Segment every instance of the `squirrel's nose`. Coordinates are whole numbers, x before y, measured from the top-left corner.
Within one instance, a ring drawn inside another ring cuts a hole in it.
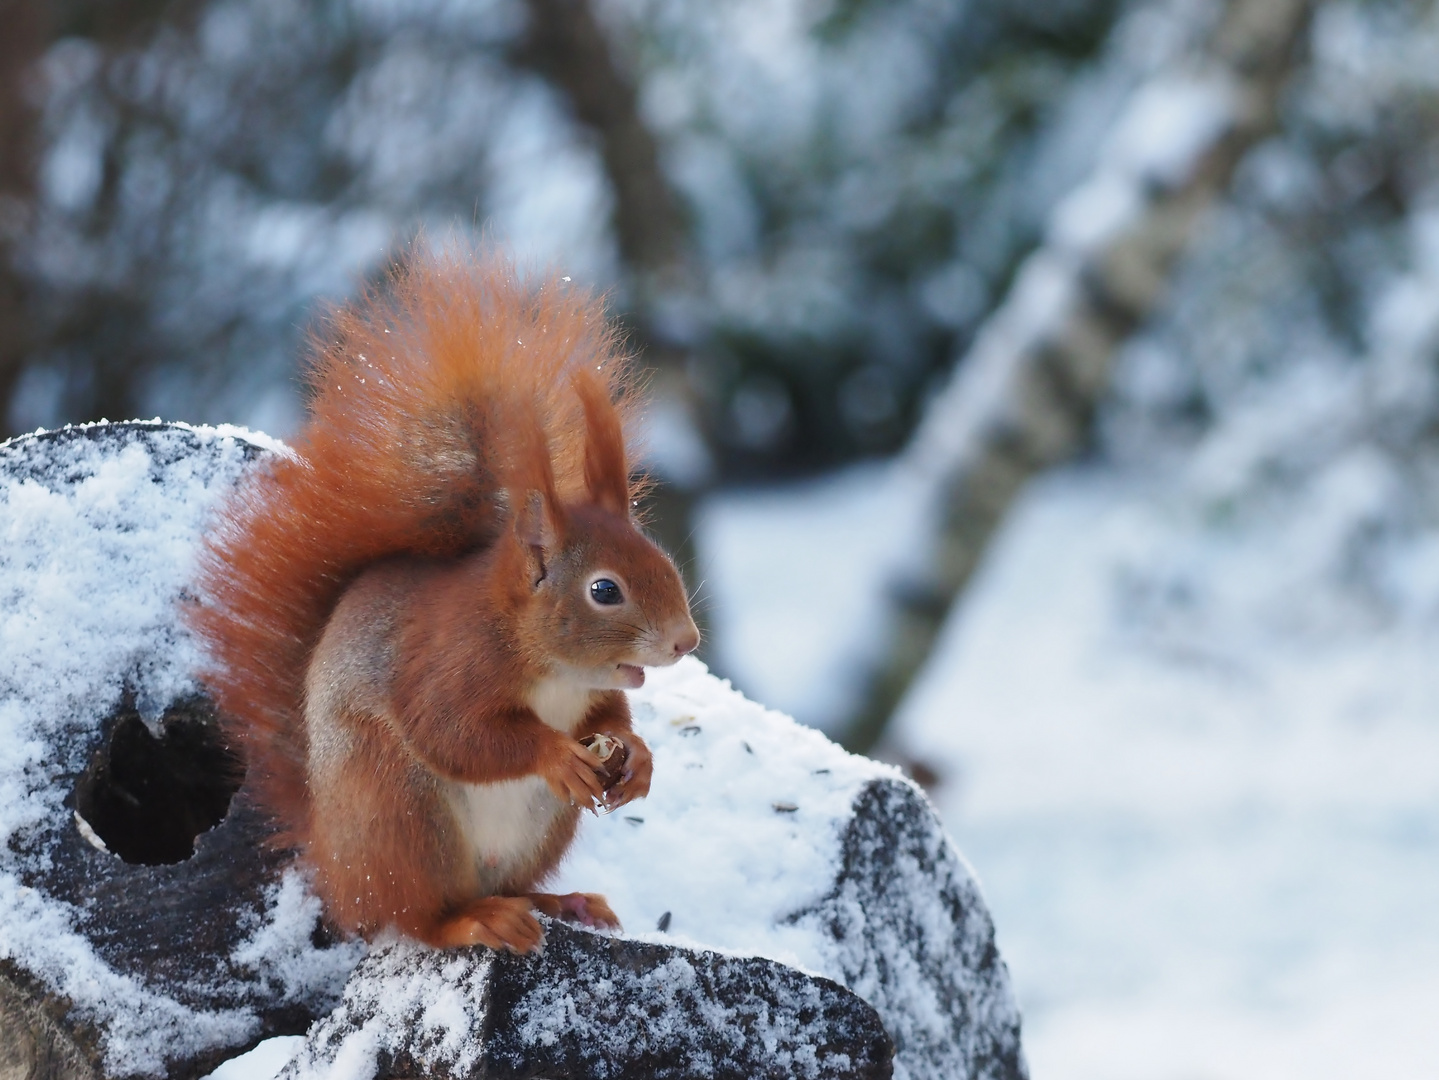
[[[672,654],[677,659],[695,650],[699,643],[700,635],[697,627],[691,618],[686,618],[683,622],[674,627],[669,635],[672,646]]]

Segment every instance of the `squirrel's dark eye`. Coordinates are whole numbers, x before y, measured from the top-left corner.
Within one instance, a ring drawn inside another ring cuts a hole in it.
[[[602,605],[616,605],[622,603],[624,598],[620,588],[613,580],[601,578],[593,582],[590,586],[591,595],[595,602]]]

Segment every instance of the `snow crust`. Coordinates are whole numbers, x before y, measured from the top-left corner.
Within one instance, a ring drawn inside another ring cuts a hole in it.
[[[650,745],[656,761],[650,797],[604,817],[586,819],[553,887],[556,891],[604,892],[631,937],[768,957],[812,973],[837,977],[834,953],[810,929],[785,924],[786,917],[819,901],[834,881],[842,827],[860,790],[875,779],[899,779],[896,769],[847,753],[821,735],[715,681],[700,662],[688,657],[672,668],[648,670],[645,688],[630,693],[636,729]],[[670,913],[667,933],[656,929],[664,913]]]
[[[874,780],[902,780],[896,769],[845,752],[818,732],[756,704],[710,675],[699,661],[687,657],[672,668],[648,670],[645,687],[630,694],[637,730],[655,753],[654,782],[649,797],[610,814],[586,817],[551,889],[604,893],[624,925],[625,936],[643,941],[765,957],[848,984],[855,961],[815,920],[793,917],[820,905],[838,875],[841,835],[858,794]],[[390,942],[379,953],[380,974],[346,990],[346,1010],[373,1016],[359,1030],[324,1039],[295,1058],[291,1075],[339,1080],[368,1080],[389,1043],[384,1032],[418,1026],[426,1032],[427,1063],[463,1074],[481,1045],[478,1037],[464,1043],[460,1034],[477,1032],[476,1018],[483,1015],[483,972],[444,971],[445,958],[404,942]],[[576,1025],[589,995],[608,991],[583,980],[546,988],[531,1001],[525,1032],[540,1042],[557,1025]],[[652,975],[657,1003],[668,994],[686,995],[696,975],[681,956]],[[916,984],[914,1001],[901,995],[883,1003],[890,1016],[913,1010],[921,1027],[943,1025]],[[940,939],[955,932],[937,896],[923,920]],[[273,1075],[285,1061],[268,1052],[241,1075],[248,1080]],[[805,1061],[794,1060],[794,1076],[807,1075]],[[962,885],[975,889],[960,862]],[[415,964],[433,977],[414,976]]]
[[[939,994],[924,963],[944,965],[946,981],[958,984],[969,1032],[1013,1031],[1017,1020],[1005,975],[992,973],[991,924],[972,872],[937,828],[919,842],[922,855],[897,859],[892,879],[878,887],[882,902],[872,900],[873,881],[845,881],[845,865],[879,865],[882,861],[862,837],[857,851],[841,850],[857,799],[878,780],[909,786],[893,767],[848,754],[818,732],[744,698],[690,657],[671,668],[650,670],[644,688],[630,693],[637,730],[655,753],[654,783],[649,797],[605,816],[586,817],[551,890],[603,892],[622,921],[626,938],[769,959],[845,984],[876,1007],[899,1048],[895,1076],[922,1076],[927,1052],[951,1058],[956,1005]],[[317,1042],[298,1057],[288,1075],[339,1080],[367,1080],[394,1041],[385,1032],[422,1028],[427,1063],[464,1073],[454,1032],[476,1032],[484,1009],[483,988],[466,968],[445,974],[443,959],[399,942],[385,947],[378,978],[358,980],[345,992],[348,1014],[368,1017],[358,1030],[326,1021]],[[521,1041],[542,1045],[561,1029],[572,1031],[613,991],[602,976],[581,974],[556,984],[544,983],[528,997],[521,1019]],[[638,1035],[660,1047],[680,1037],[663,1026],[682,1016],[697,991],[694,966],[682,955],[642,978],[653,1009]],[[818,1068],[804,1031],[781,1026],[770,1031],[777,1051],[796,1054],[785,1066],[798,1078]],[[789,1024],[782,1014],[745,1014],[747,1026]],[[733,1029],[733,1016],[714,1016],[716,1038]],[[990,1048],[987,1035],[975,1035],[974,1061]],[[411,978],[417,963],[432,979]]]
[[[689,1076],[735,1075],[729,1060],[738,1054],[797,1079],[840,1073],[852,1066],[850,1054],[824,1046],[836,1037],[821,985],[792,973],[787,987],[760,981],[739,988],[744,975],[717,970],[713,958],[676,950],[662,963],[636,972],[605,954],[565,952],[569,964],[556,965],[504,1006],[501,1061],[529,1060],[558,1045],[584,1047],[597,1063],[606,1061],[606,1048],[623,1039],[622,1060],[656,1060],[675,1068],[682,1053]],[[283,1072],[294,1080],[370,1080],[387,1061],[412,1059],[428,1073],[463,1077],[493,1063],[485,1036],[495,1021],[491,998],[508,992],[495,986],[500,964],[488,950],[435,951],[409,941],[393,940],[378,945],[347,988],[341,1006],[316,1025]],[[728,984],[729,993],[717,992],[716,982]]]
[[[308,875],[298,868],[292,867],[285,871],[280,881],[267,890],[265,919],[256,921],[248,935],[232,953],[231,959],[237,964],[259,974],[263,988],[286,1000],[313,1001],[333,997],[357,963],[366,954],[366,947],[360,942],[345,943],[322,950],[313,948],[312,937],[322,917],[322,904],[309,888]]]
[[[376,1074],[382,1053],[391,1048],[400,1032],[417,1039],[417,1060],[428,1069],[462,1077],[477,1069],[484,1045],[474,1034],[481,1029],[492,956],[438,952],[412,942],[394,941],[376,948],[367,967],[369,977],[349,984],[335,1017],[365,1015],[364,1023],[352,1030],[321,1024],[322,1035],[306,1043],[289,1063],[288,1075],[325,1080],[370,1080]],[[335,1029],[343,1032],[332,1039],[326,1036]]]
[[[851,1066],[849,1054],[826,1053],[822,1073],[820,1048],[811,1037],[811,1029],[820,1025],[800,1019],[803,1014],[822,1016],[825,1003],[817,985],[811,981],[785,988],[774,1002],[754,1001],[727,1008],[706,994],[705,975],[688,956],[679,952],[663,965],[638,975],[635,997],[645,1005],[632,1007],[629,1017],[640,1050],[688,1043],[696,1023],[714,1033],[720,1052],[731,1049],[723,1043],[747,1039],[760,1043],[769,1066],[799,1080],[832,1073]],[[578,1034],[582,1041],[601,1048],[618,1034],[611,1022],[591,1020],[615,988],[598,967],[554,984],[543,984],[522,1002],[518,1011],[520,1040],[525,1043],[552,1043],[565,1033]],[[695,1080],[714,1073],[713,1051],[706,1051],[692,1067]],[[705,1003],[697,1018],[686,1006],[697,1000]]]

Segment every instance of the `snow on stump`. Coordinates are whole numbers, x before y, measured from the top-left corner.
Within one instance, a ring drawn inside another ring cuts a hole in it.
[[[19,438],[0,448],[0,834],[0,1075],[22,1077],[197,1076],[267,1035],[303,1032],[315,1016],[332,1008],[361,950],[325,942],[317,904],[280,855],[262,848],[263,831],[253,815],[229,809],[239,772],[217,737],[212,715],[190,676],[199,658],[178,624],[179,607],[205,511],[265,449],[232,433],[154,424],[90,425]]]
[[[978,887],[921,793],[897,774],[746,700],[691,659],[657,672],[632,696],[636,727],[655,751],[651,797],[584,824],[554,889],[604,892],[627,928],[619,937],[550,924],[543,954],[520,958],[477,949],[437,953],[398,940],[370,949],[328,936],[302,874],[262,846],[263,828],[233,795],[239,772],[214,734],[213,717],[193,678],[200,657],[178,621],[207,509],[279,444],[239,430],[131,422],[25,436],[0,446],[0,822],[0,1076],[194,1078],[270,1035],[310,1032],[288,1072],[293,1077],[777,1077],[1024,1078],[1017,1011]]]
[[[355,1075],[419,1075],[457,1079],[542,1077],[752,1080],[844,1077],[866,1080],[891,1077],[893,1047],[874,1010],[845,988],[770,960],[653,944],[595,933],[546,920],[547,940],[539,957],[519,957],[477,949],[443,953],[405,942],[376,948],[352,977],[342,1005],[313,1028],[304,1048],[283,1075],[288,1080]]]

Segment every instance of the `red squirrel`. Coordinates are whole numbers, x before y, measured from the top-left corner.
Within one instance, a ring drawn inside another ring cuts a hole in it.
[[[649,792],[651,752],[633,730],[624,689],[642,686],[645,666],[670,665],[699,644],[684,588],[672,561],[638,527],[623,428],[634,419],[638,394],[600,303],[556,279],[527,285],[498,257],[416,254],[395,268],[386,287],[337,312],[311,350],[309,414],[290,454],[275,456],[222,505],[201,549],[198,602],[188,616],[211,661],[202,678],[246,767],[245,790],[276,823],[276,843],[299,849],[332,924],[370,938],[388,926],[437,947],[478,943],[525,953],[543,942],[535,912],[613,928],[619,924],[603,896],[537,892],[573,841],[581,807],[618,807]],[[598,760],[579,740],[597,732],[620,739],[629,755],[620,778],[605,791]]]

